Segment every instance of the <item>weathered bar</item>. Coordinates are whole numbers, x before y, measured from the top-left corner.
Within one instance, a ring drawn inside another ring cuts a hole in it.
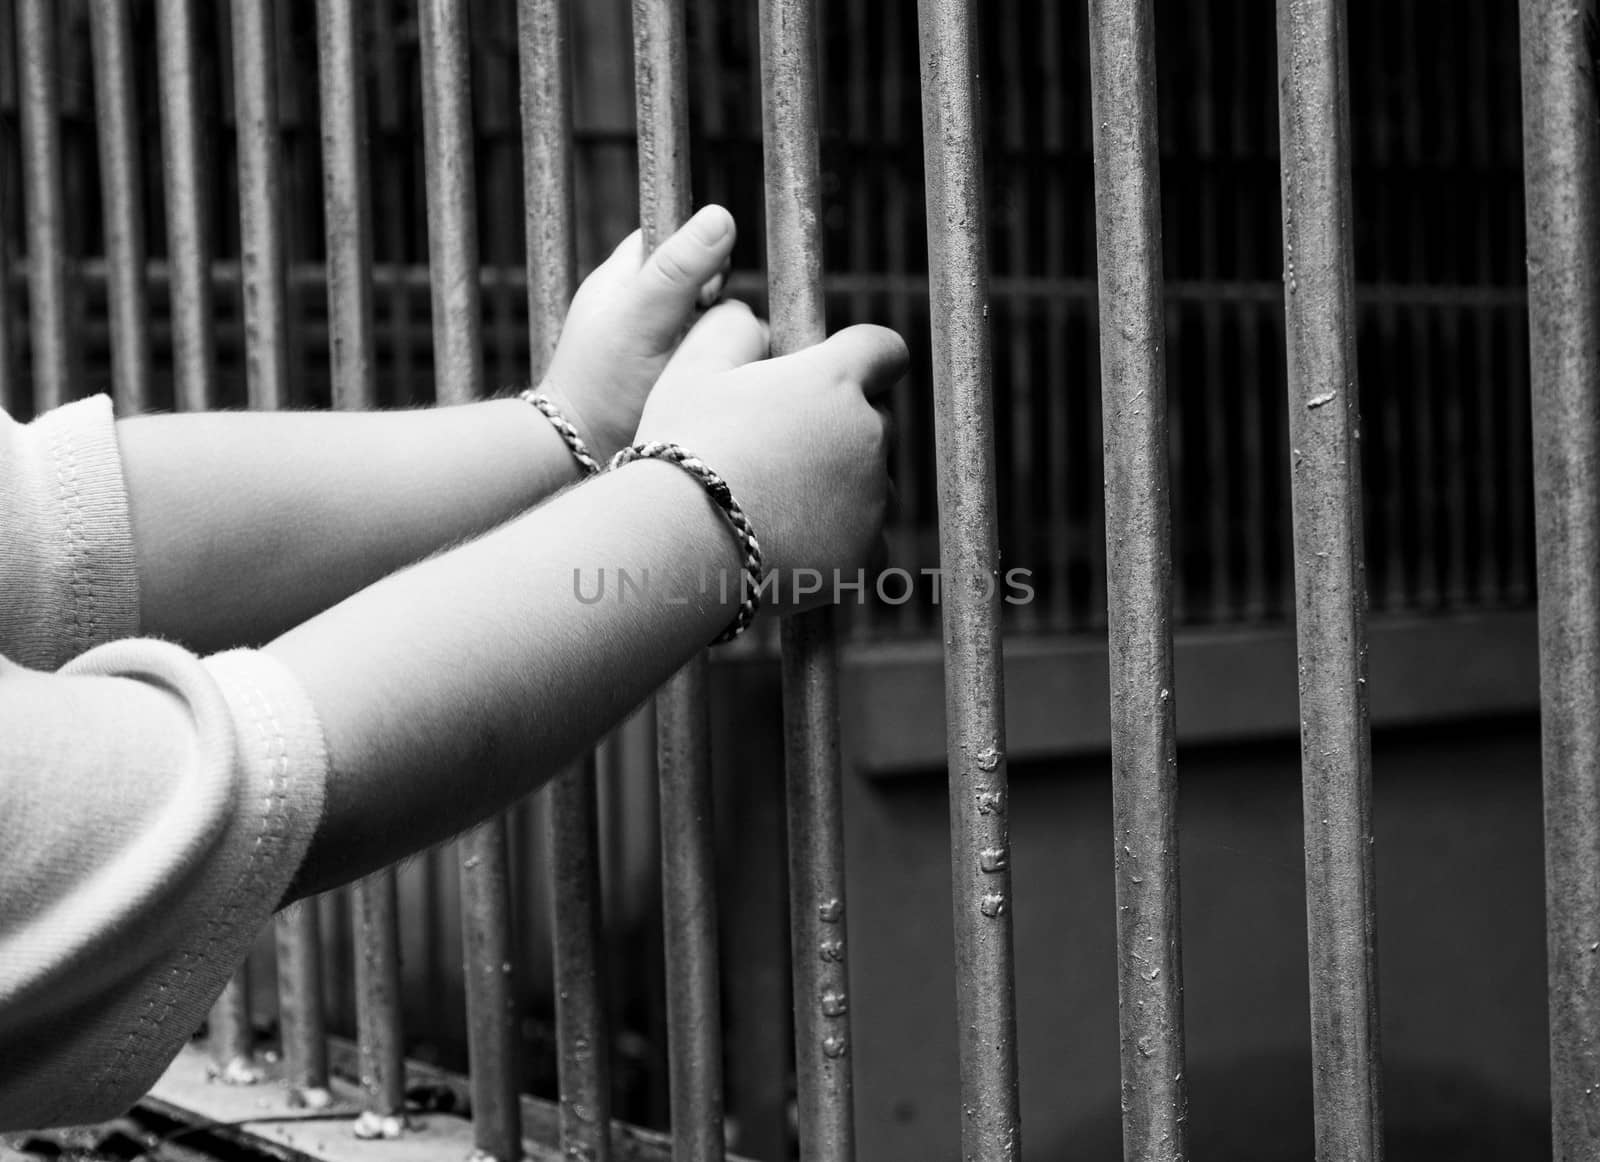
[[[784,620],[781,630],[787,797],[791,945],[800,1149],[803,1158],[839,1162],[854,1159],[852,1046],[849,1013],[839,727],[838,650],[832,609],[826,607]],[[787,354],[825,339],[819,139],[818,33],[814,0],[762,0],[759,7],[766,213],[768,296],[773,354]]]
[[[373,285],[373,254],[368,167],[363,8],[332,0],[319,0],[317,7],[318,67],[321,117],[332,399],[336,409],[362,410],[376,405]],[[394,1137],[404,1128],[405,1070],[402,1027],[397,887],[394,869],[388,867],[354,884],[350,899],[354,920],[357,1035],[364,1109],[354,1128],[359,1137]]]
[[[422,0],[420,11],[425,163],[436,389],[439,404],[464,403],[481,397],[484,380],[468,32],[465,0]],[[515,1039],[517,1035],[516,1005],[511,976],[513,950],[506,824],[502,816],[470,832],[459,841],[463,933],[475,1139],[479,1151],[502,1162],[521,1156]]]
[[[1172,566],[1159,151],[1153,17],[1150,0],[1088,0],[1089,38],[1094,137],[1105,495],[1114,844],[1124,1157],[1131,1162],[1177,1162],[1187,1156],[1185,1072],[1176,797],[1175,687],[1172,646]]]
[[[1341,0],[1278,0],[1278,32],[1288,404],[1302,752],[1314,1110],[1318,1158],[1360,1161],[1382,1156],[1381,1095],[1375,935],[1375,908],[1361,489],[1353,266],[1345,3]]]
[[[1007,777],[1001,649],[987,252],[978,78],[980,63],[976,0],[918,0],[927,209],[937,483],[943,594],[942,598],[961,1095],[962,1157],[977,1160],[1011,1160],[1021,1156],[1017,1069]]]
[[[163,144],[170,281],[175,409],[203,410],[212,404],[215,361],[211,236],[205,208],[205,192],[210,188],[205,178],[199,105],[194,0],[157,0],[157,26],[160,66],[159,89]]]
[[[1596,139],[1596,99],[1593,49],[1597,4],[1522,1],[1520,14],[1535,501],[1545,835],[1549,1015],[1554,1158],[1562,1162],[1593,1158],[1600,1143],[1600,920],[1600,718],[1594,694],[1600,684],[1600,330],[1600,143]]]
[[[113,395],[119,415],[137,414],[150,407],[150,347],[142,164],[136,127],[138,119],[129,8],[123,0],[93,0],[89,8],[107,267],[107,288],[111,334]]]
[[[50,0],[19,0],[16,12],[21,59],[21,129],[24,200],[29,280],[29,308],[34,406],[39,414],[67,402],[71,394],[69,307],[65,210],[62,171],[57,21],[58,9]]]
[[[708,669],[704,651],[664,684],[656,699],[658,766],[661,789],[662,862],[671,1121],[676,1157],[699,1160],[724,1158],[723,1092],[715,862],[709,752]],[[690,216],[687,57],[683,0],[632,0],[641,224],[648,253]]]
[[[592,751],[580,763],[556,776],[550,785],[545,840],[549,854],[556,992],[556,1021],[561,1149],[567,1157],[606,1162],[611,1156],[611,1082],[599,844],[597,759]],[[545,374],[577,283],[572,104],[570,0],[522,0],[518,7],[521,118],[524,167],[528,323],[532,382],[538,383]]]

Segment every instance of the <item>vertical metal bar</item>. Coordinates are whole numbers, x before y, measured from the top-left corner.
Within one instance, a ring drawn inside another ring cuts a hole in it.
[[[1150,0],[1089,0],[1090,60],[1094,133],[1104,445],[1111,726],[1124,1157],[1131,1162],[1177,1162],[1187,1156],[1176,789],[1175,713],[1172,644],[1172,572],[1159,161],[1153,15]]]
[[[977,1160],[1011,1160],[1021,1156],[1018,1098],[1003,684],[1002,680],[987,254],[979,105],[978,7],[974,0],[918,0],[927,211],[938,499],[939,503],[947,731],[962,1110],[962,1157]]]
[[[17,15],[21,57],[21,119],[29,284],[29,305],[35,409],[39,414],[66,402],[71,391],[65,209],[62,174],[57,19],[57,6],[48,0],[19,0]]]
[[[420,9],[425,159],[436,386],[436,399],[442,404],[464,403],[481,397],[484,379],[473,135],[471,108],[466,0],[423,0]],[[516,1003],[512,984],[509,865],[504,816],[470,831],[460,842],[462,917],[475,1140],[478,1151],[501,1161],[520,1157],[521,1148],[515,1042],[517,1034]]]
[[[159,86],[164,153],[174,375],[174,402],[177,410],[205,410],[214,398],[215,360],[211,238],[205,207],[208,185],[199,108],[194,0],[157,0],[157,26],[160,66]]]
[[[281,176],[284,167],[279,132],[275,36],[275,0],[234,0],[231,7],[241,218],[241,270],[248,406],[257,409],[279,409],[287,404],[289,387],[286,286],[286,249],[282,219],[283,195]]]
[[[581,763],[557,776],[550,786],[546,838],[550,859],[555,969],[561,1147],[567,1157],[603,1162],[610,1158],[611,1083],[598,825],[598,768],[593,751]],[[570,0],[522,0],[518,7],[521,117],[524,165],[526,245],[531,372],[534,383],[543,379],[577,282],[572,105]]]
[[[241,270],[248,400],[253,409],[278,409],[287,403],[289,376],[287,360],[286,254],[281,215],[282,200],[274,16],[275,0],[233,0],[232,27],[241,217]],[[320,1109],[330,1103],[319,917],[315,901],[302,901],[281,912],[276,919],[282,1046],[291,1104]]]
[[[703,652],[663,686],[656,699],[658,760],[660,782],[665,950],[669,1043],[669,1087],[675,1159],[722,1159],[724,1151],[719,965],[709,753],[708,674]],[[641,221],[647,253],[690,215],[685,16],[683,0],[632,0]]]
[[[1538,605],[1540,635],[1551,1065],[1554,1157],[1562,1162],[1593,1157],[1600,1138],[1600,954],[1600,720],[1593,695],[1600,682],[1600,310],[1600,144],[1596,137],[1596,3],[1556,4],[1523,0],[1521,7],[1523,111],[1532,380]]]
[[[150,344],[146,282],[146,245],[134,67],[128,4],[123,0],[91,0],[90,15],[107,265],[107,288],[111,331],[113,395],[120,415],[138,414],[150,407]]]
[[[1315,1124],[1318,1159],[1374,1160],[1382,1157],[1381,1099],[1371,810],[1370,741],[1366,689],[1366,594],[1363,549],[1349,149],[1345,0],[1278,0],[1278,29],[1288,401],[1300,692]]]
[[[781,629],[788,810],[790,913],[800,1145],[803,1158],[841,1162],[854,1159],[853,1078],[847,992],[845,890],[840,772],[837,640],[830,608],[786,619]],[[759,10],[769,302],[774,355],[788,354],[825,338],[825,307],[822,283],[818,38],[814,0],[762,0]]]
[[[360,410],[376,406],[373,286],[373,253],[368,174],[368,135],[365,85],[363,7],[330,0],[319,0],[317,7],[318,60],[322,139],[332,400],[337,409]],[[350,893],[355,932],[356,1019],[364,1109],[354,1128],[358,1138],[394,1138],[404,1129],[405,1071],[403,1051],[397,882],[395,870],[387,867],[354,884]]]

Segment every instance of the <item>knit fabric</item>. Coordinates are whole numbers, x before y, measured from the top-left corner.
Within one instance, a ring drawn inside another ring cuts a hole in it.
[[[108,400],[96,398],[59,409],[26,427],[0,418],[0,1131],[100,1120],[125,1110],[150,1087],[197,1027],[289,887],[320,819],[328,765],[322,734],[309,699],[293,675],[267,654],[242,650],[202,659],[172,643],[138,638],[138,589],[126,495]]]

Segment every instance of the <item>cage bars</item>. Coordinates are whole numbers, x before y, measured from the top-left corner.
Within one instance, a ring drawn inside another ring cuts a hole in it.
[[[440,404],[466,403],[483,396],[484,373],[467,14],[465,0],[422,0],[420,14],[425,168],[434,343],[435,395]],[[503,1162],[521,1157],[521,1133],[516,1064],[516,1003],[512,985],[511,900],[506,822],[503,815],[473,830],[459,840],[462,919],[475,1142],[480,1153]]]
[[[1097,215],[1102,408],[1104,441],[1113,813],[1124,1157],[1132,1160],[1180,1160],[1187,1156],[1176,802],[1175,688],[1172,651],[1172,571],[1158,140],[1153,16],[1149,0],[1090,0],[1088,7]]]
[[[934,406],[945,663],[945,684],[960,1069],[962,1157],[1005,1161],[1020,1157],[1007,774],[999,621],[1000,599],[988,291],[987,227],[979,115],[977,7],[973,0],[918,0],[927,205]]]
[[[789,855],[790,920],[799,1135],[802,1157],[823,1162],[847,1162],[854,1157],[852,1048],[849,1016],[839,728],[838,649],[832,609],[824,608],[784,620],[781,632]],[[817,25],[815,0],[761,0],[759,18],[765,169],[768,297],[773,355],[787,355],[825,338],[825,305],[823,297]]]
[[[1549,1015],[1554,1157],[1562,1162],[1594,1156],[1600,1135],[1600,878],[1600,728],[1594,693],[1600,686],[1600,422],[1600,215],[1597,211],[1600,153],[1596,138],[1596,5],[1523,0],[1520,10],[1532,400],[1545,837]]]
[[[558,775],[550,784],[545,836],[548,847],[556,986],[556,1020],[561,1148],[568,1157],[604,1162],[611,1157],[611,1079],[600,867],[597,760],[592,750],[576,765]],[[577,282],[573,151],[570,0],[522,0],[518,8],[521,119],[524,167],[527,281],[532,382],[538,383],[545,374]]]
[[[137,414],[149,409],[151,368],[146,281],[147,247],[145,233],[143,187],[141,182],[133,53],[128,5],[122,0],[92,0],[89,10],[107,265],[108,296],[112,350],[111,365],[114,401],[119,415]]]
[[[1318,1159],[1366,1160],[1382,1158],[1382,1145],[1366,636],[1351,210],[1349,105],[1344,0],[1278,0],[1278,33],[1288,405],[1301,728],[1314,1112]]]
[[[24,202],[28,259],[30,328],[34,408],[40,414],[72,399],[70,356],[66,215],[63,189],[57,8],[50,0],[19,0],[16,11],[21,60],[20,83]]]

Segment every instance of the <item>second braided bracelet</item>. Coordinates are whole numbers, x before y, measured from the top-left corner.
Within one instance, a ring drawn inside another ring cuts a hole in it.
[[[635,444],[618,451],[607,467],[613,469],[641,459],[658,459],[673,463],[695,478],[726,517],[739,542],[743,563],[739,610],[730,625],[714,640],[713,644],[731,641],[745,631],[754,619],[759,606],[762,577],[762,558],[760,546],[751,523],[735,499],[726,481],[696,456],[675,443],[655,441]]]

